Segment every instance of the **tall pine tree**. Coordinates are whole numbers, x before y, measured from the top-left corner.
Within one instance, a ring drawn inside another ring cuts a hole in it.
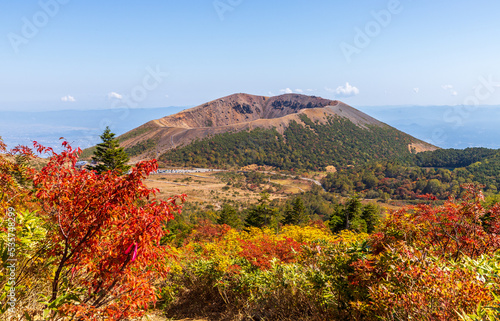
[[[305,206],[301,198],[297,197],[292,203],[292,207],[289,202],[286,205],[285,212],[285,216],[283,222],[284,225],[299,225],[307,223],[309,221],[309,217]]]
[[[265,226],[270,226],[277,227],[277,220],[278,212],[276,208],[270,206],[269,201],[269,194],[265,193],[261,193],[261,197],[258,204],[253,206],[249,209],[247,217],[245,219],[245,227],[256,227],[261,228]]]
[[[99,173],[105,172],[110,170],[112,171],[116,171],[121,175],[129,170],[130,166],[126,164],[129,160],[129,158],[127,154],[122,147],[119,146],[119,141],[115,138],[115,134],[111,132],[108,126],[100,137],[102,139],[102,143],[98,144],[92,158],[93,162],[97,164],[97,165],[91,168]]]
[[[219,216],[217,220],[217,224],[225,224],[230,226],[234,228],[240,228],[242,224],[241,219],[238,214],[236,209],[231,206],[232,205],[225,203],[227,204],[224,204],[219,212]]]

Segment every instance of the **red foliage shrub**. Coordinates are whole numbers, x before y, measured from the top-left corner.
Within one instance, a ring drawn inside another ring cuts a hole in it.
[[[443,258],[437,261],[428,259],[423,252],[407,247],[403,243],[396,248],[392,248],[390,252],[383,253],[374,260],[360,260],[353,264],[355,271],[350,279],[351,285],[368,290],[369,300],[364,312],[389,320],[408,320],[412,319],[433,320],[457,320],[457,312],[473,313],[479,305],[488,304],[493,299],[490,288],[484,281],[480,279],[475,271],[462,267],[450,267]]]
[[[32,171],[31,177],[34,188],[32,195],[33,202],[40,208],[40,215],[50,228],[46,237],[52,246],[46,254],[52,258],[55,266],[51,282],[49,303],[53,302],[64,293],[71,293],[77,289],[86,289],[85,293],[76,291],[80,304],[67,304],[61,307],[61,311],[77,319],[94,320],[100,319],[117,320],[141,315],[143,310],[156,300],[153,282],[166,273],[167,269],[163,261],[166,255],[165,249],[159,245],[160,240],[165,234],[163,223],[173,218],[173,213],[182,210],[175,197],[166,201],[152,200],[157,190],[147,188],[143,183],[143,179],[158,168],[156,160],[141,162],[136,165],[129,174],[121,176],[117,173],[109,171],[99,175],[96,171],[77,170],[75,166],[80,150],[73,150],[66,141],[62,144],[66,149],[57,155],[52,149],[43,147],[35,142],[35,147],[39,153],[48,153],[50,158],[47,164],[39,171]],[[184,195],[179,198],[183,203]]]
[[[405,208],[390,214],[382,225],[379,233],[373,234],[370,238],[372,253],[371,257],[359,260],[352,264],[355,272],[349,276],[349,283],[358,290],[364,291],[369,303],[362,306],[363,312],[386,319],[456,320],[459,312],[473,313],[478,306],[488,304],[493,299],[491,287],[482,280],[474,269],[456,262],[465,257],[474,258],[497,251],[500,247],[500,237],[498,233],[500,225],[500,205],[495,205],[489,209],[482,207],[483,196],[480,190],[471,185],[464,185],[467,194],[459,201],[451,200],[440,206],[422,205]]]
[[[492,253],[500,248],[500,205],[496,205],[489,209],[485,209],[482,204],[484,198],[481,191],[473,185],[463,185],[466,193],[461,201],[449,200],[443,206],[421,205],[404,208],[390,214],[380,228],[380,232],[372,236],[372,243],[375,253],[379,253],[392,244],[403,241],[408,245],[423,249],[431,254],[457,260],[460,256],[465,255],[472,257],[476,257],[486,253]]]
[[[240,245],[243,250],[238,254],[242,257],[246,259],[254,266],[260,269],[269,269],[271,266],[271,260],[275,258],[284,263],[294,262],[299,254],[302,252],[302,247],[303,243],[300,243],[290,238],[287,238],[283,240],[274,241],[269,236],[265,235],[257,240],[240,240]]]
[[[195,230],[190,234],[188,238],[186,238],[185,243],[186,244],[190,242],[205,242],[220,241],[223,237],[231,228],[230,226],[225,224],[221,225],[217,224],[214,224],[208,220],[201,220],[198,224]]]

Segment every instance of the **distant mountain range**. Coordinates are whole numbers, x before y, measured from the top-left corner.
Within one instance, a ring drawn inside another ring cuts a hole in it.
[[[470,147],[483,147],[496,149],[500,148],[500,128],[498,125],[498,119],[500,119],[500,106],[458,106],[384,106],[362,107],[357,108],[364,112],[398,129],[427,142],[442,148],[451,148],[462,149]]]
[[[370,160],[397,156],[420,151],[436,150],[435,146],[417,139],[383,123],[339,101],[329,100],[313,96],[290,94],[271,97],[257,96],[245,94],[233,94],[175,114],[151,121],[119,137],[121,144],[134,160],[157,157],[167,164],[193,166],[243,166],[251,164],[269,165],[286,169],[300,168],[317,169],[331,165],[335,166],[358,163]]]
[[[57,149],[61,146],[59,138],[64,137],[74,145],[86,148],[94,145],[99,142],[99,137],[106,125],[110,125],[112,130],[119,136],[153,119],[159,119],[186,109],[186,107],[166,107],[164,108],[143,108],[123,110],[87,110],[83,111],[71,110],[43,112],[0,111],[0,135],[7,144],[12,147],[18,144],[31,145],[34,140]],[[355,107],[373,117],[419,139],[443,148],[458,148],[477,147],[500,148],[500,128],[496,122],[500,117],[500,106],[477,106],[473,110],[459,106],[369,106],[371,107]]]
[[[0,112],[0,135],[10,148],[19,144],[32,146],[32,141],[37,141],[58,151],[61,147],[60,137],[64,137],[75,147],[87,148],[95,145],[100,141],[99,136],[108,124],[113,132],[120,135],[152,119],[175,113],[186,108],[184,107],[167,107],[165,108],[122,109],[88,110],[71,110],[36,112],[17,112],[13,111],[5,112]]]

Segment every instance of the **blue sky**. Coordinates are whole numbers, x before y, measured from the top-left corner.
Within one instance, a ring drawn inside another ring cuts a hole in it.
[[[291,91],[341,100],[353,106],[402,105],[421,105],[500,104],[500,18],[500,3],[496,1],[438,1],[434,0],[346,1],[293,0],[283,1],[243,0],[158,0],[128,1],[24,0],[0,2],[0,110],[105,109],[119,106],[142,107],[191,106],[237,92],[243,92],[260,95],[275,95]]]

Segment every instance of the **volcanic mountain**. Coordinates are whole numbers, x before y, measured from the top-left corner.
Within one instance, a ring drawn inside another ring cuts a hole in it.
[[[245,94],[233,94],[163,118],[151,121],[119,137],[120,143],[134,160],[161,156],[161,160],[168,164],[177,165],[203,166],[246,165],[250,163],[264,164],[287,168],[300,167],[317,168],[329,165],[353,164],[372,159],[437,149],[436,147],[405,134],[339,101],[324,99],[319,97],[294,94],[268,97]]]

